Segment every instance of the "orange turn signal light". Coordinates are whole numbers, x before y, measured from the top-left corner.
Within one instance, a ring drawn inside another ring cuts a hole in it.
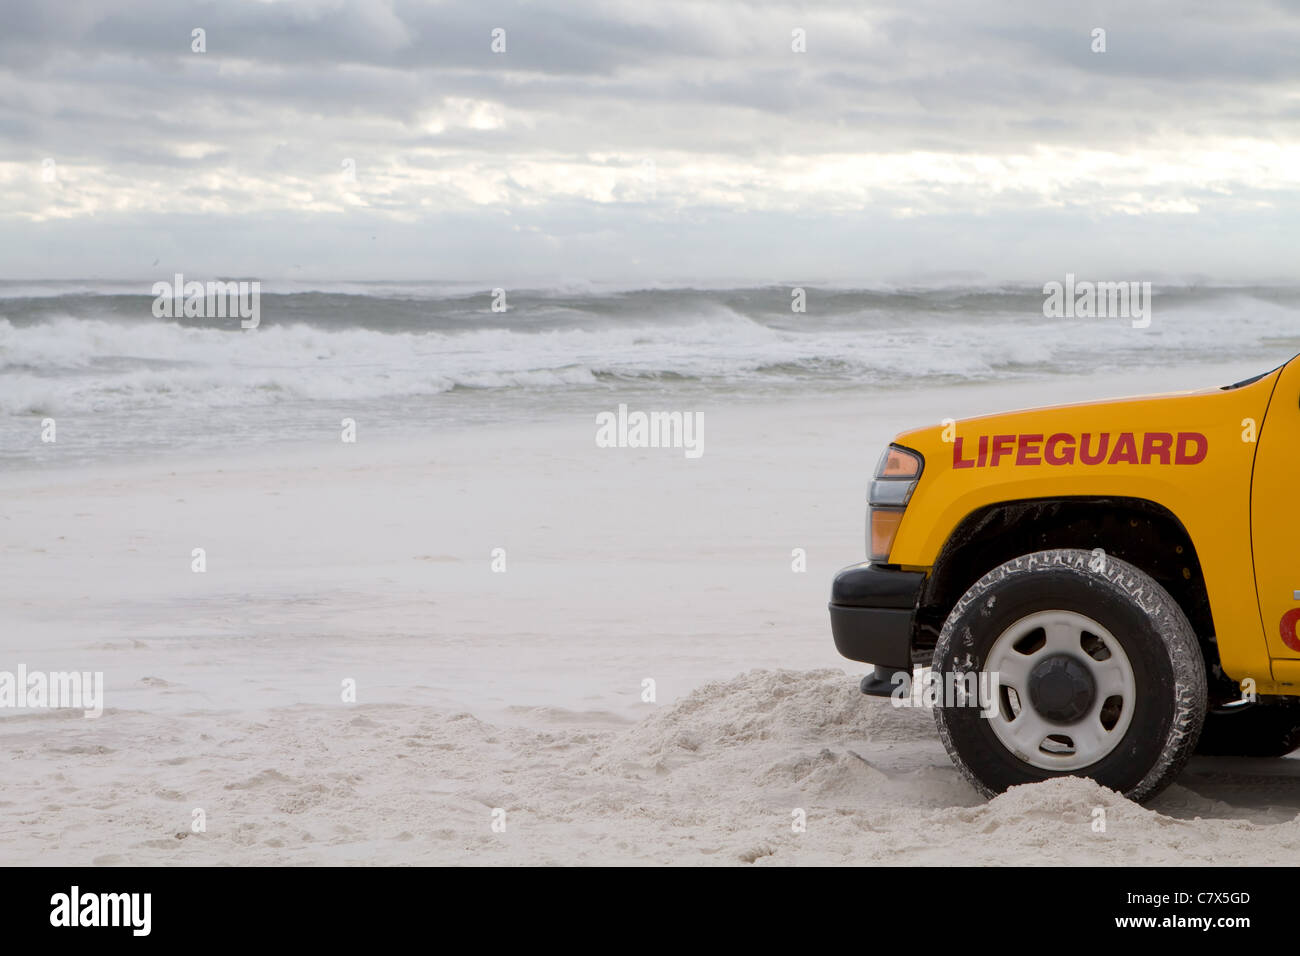
[[[902,509],[885,509],[873,507],[870,511],[870,546],[869,557],[871,561],[886,564],[904,514]]]

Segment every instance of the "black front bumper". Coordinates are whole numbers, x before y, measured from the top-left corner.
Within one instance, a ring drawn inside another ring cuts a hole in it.
[[[900,670],[911,674],[913,633],[918,598],[925,579],[924,572],[902,571],[863,563],[842,569],[834,579],[829,607],[833,637],[839,653],[850,660],[877,664],[877,678]]]

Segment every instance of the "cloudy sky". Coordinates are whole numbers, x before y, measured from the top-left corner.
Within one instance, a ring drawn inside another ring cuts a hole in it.
[[[267,278],[441,278],[503,284],[602,281],[942,281],[972,277],[1042,282],[1070,271],[1111,279],[1293,279],[1300,245],[1300,3],[1281,0],[1146,2],[912,0],[829,3],[631,0],[533,2],[376,0],[218,0],[6,0],[0,34],[0,278],[75,277],[151,278],[174,271]]]

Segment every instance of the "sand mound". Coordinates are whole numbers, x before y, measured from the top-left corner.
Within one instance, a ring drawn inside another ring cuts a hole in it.
[[[1117,811],[1159,816],[1130,801],[1118,793],[1091,780],[1072,777],[1064,777],[1013,787],[982,805],[957,812],[957,818],[984,828],[1010,826],[1022,829],[1031,829],[1035,821],[1046,821],[1052,826],[1089,825],[1093,819],[1100,818],[1099,809],[1107,816]]]
[[[888,783],[888,776],[854,753],[825,748],[816,753],[806,753],[780,760],[752,774],[753,783],[763,786],[790,787],[807,794],[825,797],[867,796],[884,788]]]
[[[858,740],[885,742],[934,738],[935,732],[930,712],[915,708],[895,708],[889,701],[863,697],[854,679],[839,670],[825,669],[800,672],[785,670],[753,670],[727,680],[710,682],[632,728],[608,753],[611,759],[636,760],[650,763],[690,755],[704,755],[765,741],[814,741],[827,744]]]
[[[504,723],[404,703],[326,709],[300,705],[247,716],[199,711],[165,719],[141,711],[39,726],[4,722],[9,750],[40,772],[13,782],[14,804],[0,814],[17,831],[23,807],[40,802],[52,819],[39,838],[15,845],[13,857],[21,862],[140,863],[312,862],[469,863],[927,864],[1086,863],[1102,865],[1286,861],[1300,851],[1300,822],[1283,786],[1293,779],[1282,768],[1267,791],[1268,806],[1250,810],[1196,793],[1194,771],[1165,795],[1163,808],[1145,809],[1088,780],[1064,778],[1018,787],[986,803],[956,772],[933,731],[929,712],[861,697],[851,676],[835,671],[758,671],[707,685],[628,728],[603,711],[584,722],[581,713],[549,708],[513,709]],[[110,832],[86,830],[81,809],[90,804],[131,823]],[[122,770],[120,752],[145,743],[149,757],[145,769]],[[199,806],[207,813],[207,832],[190,832],[191,812]],[[1263,768],[1236,779],[1252,789]],[[504,812],[509,827],[493,831],[494,815]],[[1215,778],[1232,764],[1204,763]],[[1170,810],[1205,818],[1179,820]]]

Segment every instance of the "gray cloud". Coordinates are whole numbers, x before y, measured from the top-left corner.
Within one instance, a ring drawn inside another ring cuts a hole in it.
[[[1028,275],[1052,257],[1121,258],[1125,236],[1154,268],[1208,272],[1239,259],[1225,237],[1257,221],[1261,236],[1291,236],[1300,173],[1299,10],[1296,3],[1109,3],[827,3],[426,3],[313,0],[298,3],[21,0],[8,6],[0,46],[0,246],[4,275],[132,273],[163,229],[177,255],[212,263],[244,260],[248,235],[263,235],[254,272],[289,275],[310,267],[369,275],[420,275],[422,250],[453,230],[462,244],[443,253],[461,269],[489,274],[504,247],[537,274],[671,274],[708,267],[761,279],[803,261],[866,277],[890,269],[974,268]],[[1250,241],[1256,273],[1287,271],[1289,250]],[[340,256],[317,241],[355,234],[389,235],[392,246],[367,238]],[[207,53],[189,51],[194,27],[206,29]],[[492,28],[507,30],[504,55],[489,50]],[[1093,27],[1106,29],[1106,53],[1091,52]],[[790,50],[794,28],[807,30],[807,53]],[[874,258],[832,246],[846,241],[879,251]],[[988,235],[1002,236],[1007,255],[990,254]],[[1011,224],[1037,238],[1010,237]],[[52,159],[57,178],[41,178]]]

